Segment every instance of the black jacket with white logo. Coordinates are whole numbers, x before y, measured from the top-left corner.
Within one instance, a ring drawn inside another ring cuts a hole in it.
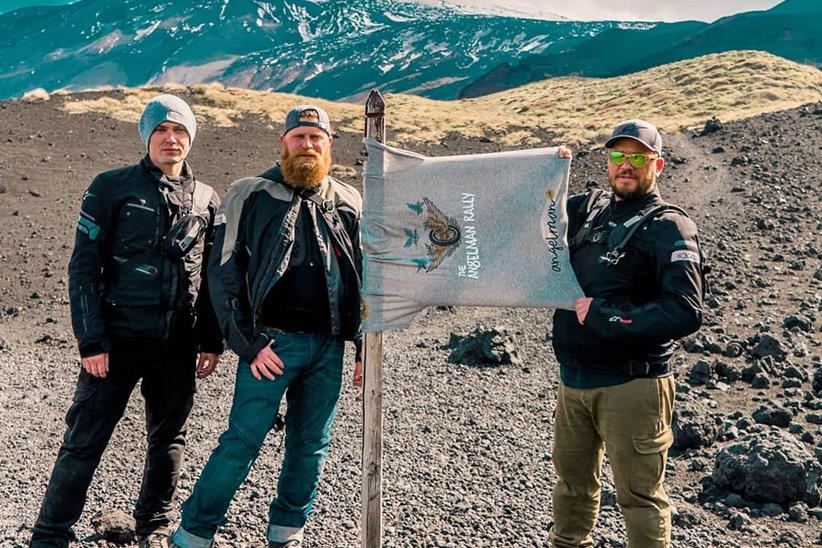
[[[641,212],[663,202],[655,191],[637,199],[617,202],[613,198],[593,223],[594,229],[586,240],[571,250],[571,263],[585,295],[593,299],[583,326],[579,324],[575,311],[557,310],[554,315],[553,344],[558,360],[562,366],[603,371],[613,370],[615,365],[633,362],[665,363],[672,356],[675,340],[696,331],[701,325],[703,313],[703,290],[702,259],[696,226],[686,215],[673,211],[668,211],[645,223],[629,240],[624,257],[614,266],[600,259],[607,251],[607,233]],[[579,231],[588,216],[586,205],[590,202],[588,193],[571,197],[568,201],[569,239]]]

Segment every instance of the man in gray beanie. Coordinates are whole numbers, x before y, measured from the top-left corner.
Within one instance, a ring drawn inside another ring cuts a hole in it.
[[[31,547],[66,547],[75,536],[71,529],[83,510],[88,488],[100,459],[138,381],[145,401],[148,449],[141,488],[134,512],[140,548],[166,547],[171,504],[176,491],[185,443],[186,425],[198,379],[213,373],[223,349],[222,337],[211,305],[203,271],[212,243],[214,218],[220,200],[211,187],[197,180],[186,160],[196,133],[196,120],[186,101],[171,95],[160,95],[147,103],[139,123],[139,132],[148,154],[137,164],[99,174],[83,195],[69,270],[69,288],[73,327],[82,363],[73,400],[66,417],[66,430],[33,533]]]

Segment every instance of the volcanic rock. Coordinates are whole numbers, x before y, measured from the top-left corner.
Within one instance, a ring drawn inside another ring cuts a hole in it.
[[[815,370],[813,377],[812,386],[814,391],[818,393],[822,392],[822,367]]]
[[[712,376],[714,372],[712,364],[705,360],[697,360],[691,367],[688,372],[687,381],[691,386],[705,385]]]
[[[739,357],[743,352],[743,346],[737,341],[732,341],[726,345],[726,347],[723,353],[725,357],[734,358]]]
[[[733,530],[740,531],[747,531],[751,530],[752,526],[752,521],[750,517],[745,514],[741,512],[735,512],[731,515],[731,519],[729,520],[728,527]]]
[[[130,543],[134,542],[135,530],[135,521],[133,517],[118,509],[112,510],[103,510],[97,513],[92,519],[92,524],[96,532],[102,539],[113,543],[122,544]]]
[[[810,505],[817,505],[820,500],[820,488],[822,488],[822,466],[814,455],[792,435],[777,429],[772,429],[760,434],[747,436],[739,442],[724,448],[716,455],[712,479],[719,488],[739,493],[750,500],[764,503],[789,504],[795,502],[805,502]]]
[[[718,118],[714,116],[709,120],[705,124],[702,131],[701,130],[700,136],[704,136],[712,134],[722,130],[724,127],[722,123]]]
[[[777,339],[770,335],[765,334],[760,336],[758,341],[751,351],[754,356],[759,358],[770,357],[778,361],[782,361],[787,357],[787,353],[784,348],[782,343]]]
[[[783,531],[773,540],[773,545],[788,548],[800,548],[807,545],[802,535],[794,531]]]
[[[753,418],[757,423],[783,427],[788,427],[795,414],[791,410],[784,407],[777,407],[772,404],[768,404],[759,407],[753,414]]]
[[[789,366],[784,370],[783,375],[786,378],[799,380],[806,383],[809,379],[808,373],[803,369],[801,369],[795,366]]]
[[[716,438],[718,430],[716,423],[704,405],[699,402],[692,400],[678,401],[674,409],[672,424],[674,436],[673,449],[682,450],[706,447],[712,445]]]
[[[452,350],[448,358],[450,362],[470,365],[489,366],[496,366],[506,364],[517,364],[521,362],[513,340],[506,332],[495,329],[486,329],[481,327],[476,329],[467,336],[459,336],[452,333],[449,342],[445,347]]]
[[[741,377],[740,367],[717,360],[714,365],[715,372],[718,378],[723,381],[731,384]]]
[[[809,518],[808,509],[807,505],[801,502],[799,502],[792,505],[789,510],[789,516],[790,520],[795,522],[802,523],[807,522]]]
[[[789,329],[795,327],[805,332],[810,332],[812,329],[812,320],[803,315],[799,314],[797,315],[789,315],[784,318],[783,325],[784,327]]]
[[[751,381],[751,386],[754,388],[761,389],[768,388],[771,384],[771,379],[767,374],[763,373],[757,373]]]
[[[682,340],[682,346],[687,352],[694,353],[723,353],[723,348],[718,344],[709,336],[703,333],[699,333],[691,337]]]

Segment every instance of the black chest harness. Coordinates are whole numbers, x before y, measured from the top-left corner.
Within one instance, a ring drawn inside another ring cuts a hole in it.
[[[596,222],[611,201],[610,193],[600,189],[592,191],[585,205],[587,216],[583,224],[569,240],[569,247],[573,252],[586,242],[600,243],[606,241],[606,252],[598,258],[598,262],[611,266],[616,266],[625,255],[625,249],[634,234],[648,222],[658,217],[667,211],[675,211],[687,217],[686,211],[675,205],[664,203],[658,203],[640,211],[622,223],[612,228],[597,225]]]
[[[206,230],[208,223],[208,209],[214,191],[210,185],[193,180],[192,201],[192,208],[182,208],[167,232],[158,243],[159,252],[173,259],[179,259],[185,257],[196,244]],[[172,213],[170,207],[168,212]],[[168,204],[168,199],[164,197]]]
[[[606,252],[597,259],[599,263],[612,267],[617,265],[626,253],[626,248],[634,234],[647,223],[668,211],[674,211],[687,217],[687,212],[678,206],[665,203],[657,203],[641,210],[622,223],[611,228],[596,223],[611,201],[611,194],[601,189],[594,189],[586,201],[584,209],[587,214],[585,221],[573,236],[569,237],[569,250],[574,251],[587,242],[598,243],[606,242]],[[609,364],[601,368],[576,362],[576,367],[602,372],[619,374],[634,377],[657,377],[669,374],[673,370],[670,361],[661,362],[633,361],[621,364]],[[699,250],[703,293],[707,290],[707,281],[705,275],[709,270],[701,249]]]

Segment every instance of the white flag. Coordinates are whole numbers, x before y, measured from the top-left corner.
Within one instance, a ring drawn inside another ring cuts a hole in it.
[[[567,242],[567,217],[565,209],[570,161],[558,158],[556,147],[476,155],[429,157],[387,146],[366,138],[368,157],[364,178],[364,200],[362,230],[364,276],[363,293],[365,302],[364,331],[378,331],[406,328],[417,313],[428,305],[448,305],[573,308],[573,301],[583,295],[570,264]]]

